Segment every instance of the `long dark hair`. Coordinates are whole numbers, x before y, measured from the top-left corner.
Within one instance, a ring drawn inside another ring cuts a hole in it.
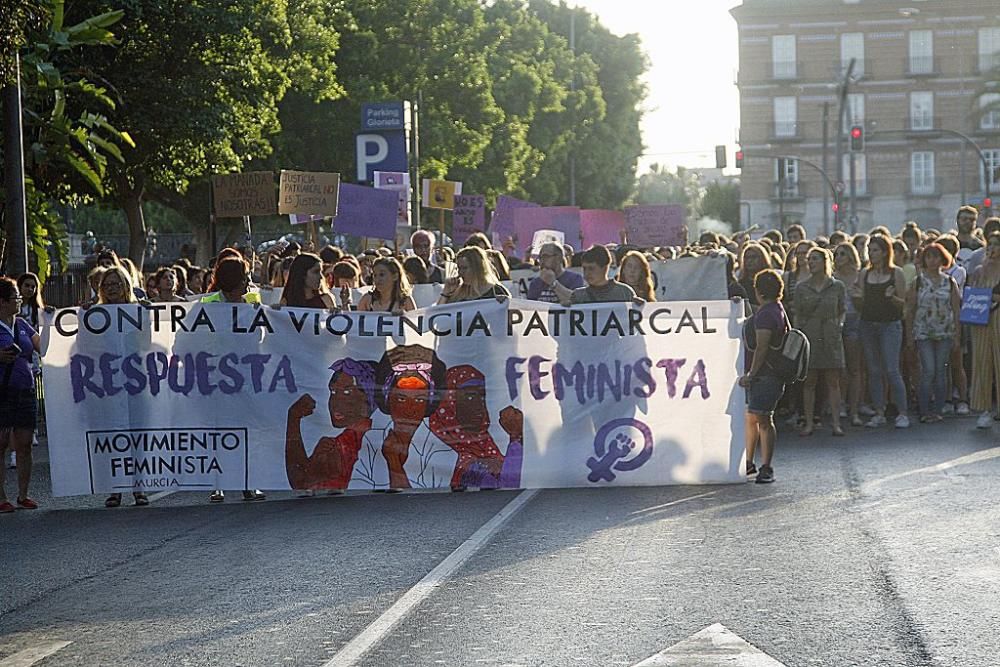
[[[305,306],[307,300],[305,279],[308,272],[315,266],[322,266],[322,261],[319,256],[311,253],[301,253],[294,258],[289,269],[288,279],[283,288],[282,299],[287,306],[300,307]],[[322,293],[325,288],[325,281],[321,280],[316,294]]]
[[[34,280],[36,287],[34,296],[30,299],[23,301],[23,306],[29,306],[31,310],[31,324],[36,327],[38,320],[38,312],[44,309],[44,301],[42,295],[42,285],[37,275],[32,272],[27,272],[22,274],[17,278],[16,287],[20,293],[24,282],[28,280]]]

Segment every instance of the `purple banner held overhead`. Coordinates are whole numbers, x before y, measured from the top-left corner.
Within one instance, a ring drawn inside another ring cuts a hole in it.
[[[454,196],[453,215],[453,228],[452,237],[453,245],[457,247],[463,245],[471,234],[485,231],[485,197],[481,195],[470,195],[463,194]]]
[[[349,234],[354,236],[394,240],[397,221],[398,193],[391,190],[381,190],[364,186],[341,183],[339,193],[338,215],[334,219],[334,229],[336,233]]]
[[[681,205],[646,205],[628,207],[625,211],[628,244],[646,247],[673,246],[686,246],[688,232],[685,222],[685,207]]]
[[[519,257],[526,257],[530,249],[535,232],[542,230],[553,230],[563,232],[565,236],[565,241],[577,251],[581,250],[580,209],[576,207],[540,207],[538,208],[520,208],[514,210],[514,222],[516,247]]]
[[[513,214],[515,210],[525,208],[540,208],[539,204],[504,195],[499,195],[491,218],[490,229],[491,236],[499,237],[502,244],[508,237],[513,237],[515,233]]]
[[[621,231],[625,228],[625,215],[622,211],[600,210],[580,210],[580,226],[583,237],[582,245],[584,249],[597,245],[612,244],[621,244]]]

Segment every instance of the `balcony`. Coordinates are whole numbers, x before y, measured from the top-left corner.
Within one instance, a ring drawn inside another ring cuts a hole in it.
[[[775,121],[772,126],[769,139],[771,143],[792,142],[797,142],[803,140],[803,124],[796,122],[784,122]]]
[[[855,59],[855,67],[851,77],[855,81],[872,77],[872,62],[866,58]],[[850,59],[845,60],[839,60],[831,67],[830,76],[835,79],[840,80],[844,77],[849,66]]]
[[[923,197],[936,198],[941,196],[941,184],[939,178],[924,179],[919,182],[915,181],[911,176],[909,187],[909,196],[914,197]]]
[[[796,81],[803,78],[803,63],[800,61],[775,61],[770,63],[769,78],[774,81]]]
[[[1000,68],[1000,52],[990,54],[981,54],[978,56],[977,69],[976,73],[980,75],[986,75]]]
[[[935,56],[910,56],[904,60],[903,69],[907,76],[912,77],[930,77],[939,76],[941,72],[941,61],[939,57]]]
[[[924,114],[914,115],[911,114],[908,120],[906,130],[909,137],[928,137],[939,136],[940,132],[937,128],[941,127],[942,122],[940,117],[932,116]]]
[[[775,182],[771,184],[771,192],[770,199],[775,201],[783,199],[785,201],[799,201],[805,199],[805,192],[802,184],[796,180],[787,180],[783,182]]]

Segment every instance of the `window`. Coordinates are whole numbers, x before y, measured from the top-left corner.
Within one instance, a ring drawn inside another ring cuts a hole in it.
[[[984,150],[983,154],[985,161],[985,165],[981,164],[980,168],[982,184],[985,190],[986,184],[986,174],[989,174],[989,190],[992,192],[1000,192],[1000,150],[995,149],[991,150]]]
[[[772,37],[772,55],[773,77],[776,79],[793,79],[797,77],[796,47],[796,39],[795,35],[776,35]]]
[[[910,95],[910,130],[930,130],[934,129],[934,96],[933,92],[912,92]]]
[[[774,105],[774,137],[793,137],[797,136],[797,101],[795,97],[775,97],[773,101]]]
[[[845,153],[843,156],[843,167],[844,181],[847,186],[845,196],[850,194],[850,171],[851,159],[854,158],[855,170],[855,182],[856,194],[864,196],[867,192],[866,156],[861,153]]]
[[[911,159],[911,186],[913,194],[934,194],[936,187],[935,182],[934,153],[929,151],[912,152]]]
[[[860,76],[865,75],[864,48],[864,33],[845,33],[841,35],[841,72],[845,73],[852,58],[856,60],[853,76]]]
[[[864,125],[865,119],[865,97],[863,93],[850,93],[847,98],[848,106],[848,116],[845,123],[848,128],[855,125]]]
[[[992,69],[1000,66],[1000,27],[979,28],[979,68],[980,72],[986,72]]]
[[[799,169],[798,160],[790,159],[780,158],[776,160],[776,195],[780,197],[783,188],[783,197],[796,197],[799,195],[798,182]]]
[[[933,45],[933,32],[929,30],[920,30],[909,32],[909,74],[930,74],[934,72]]]
[[[979,100],[981,113],[980,120],[980,129],[987,130],[1000,130],[1000,93],[988,93],[980,96]]]

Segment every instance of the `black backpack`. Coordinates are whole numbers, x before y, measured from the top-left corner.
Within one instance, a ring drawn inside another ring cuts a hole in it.
[[[810,349],[809,340],[801,330],[793,328],[789,325],[788,330],[780,342],[770,345],[765,362],[765,367],[776,377],[788,384],[805,381],[809,369]],[[743,327],[743,341],[748,351],[752,353],[756,348],[756,331],[753,324],[755,317],[751,316],[745,320]],[[785,320],[788,325],[787,315]]]

